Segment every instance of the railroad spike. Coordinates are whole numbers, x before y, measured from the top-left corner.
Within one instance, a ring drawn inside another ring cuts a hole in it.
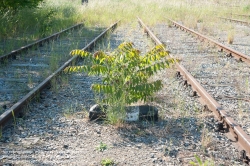
[[[226,54],[227,57],[232,57],[232,53],[228,53],[230,54]]]
[[[197,96],[197,92],[196,91],[192,91],[191,97],[196,97]]]
[[[216,130],[218,132],[224,132],[225,131],[223,123],[219,122],[216,127],[217,127]]]
[[[247,164],[249,164],[249,159],[247,155],[246,156],[246,151],[245,150],[241,150],[240,153],[240,160],[243,160],[241,161]]]
[[[210,111],[207,105],[204,105],[203,107],[203,111]]]
[[[181,77],[181,75],[179,71],[177,72],[176,73],[176,77],[179,78]]]
[[[184,80],[184,84],[182,85],[187,86],[188,86],[188,84],[187,80]]]
[[[219,52],[223,52],[223,48],[220,48],[221,49],[217,51]]]

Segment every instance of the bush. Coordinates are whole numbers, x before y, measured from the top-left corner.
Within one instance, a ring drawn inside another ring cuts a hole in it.
[[[101,94],[105,94],[101,101],[105,104],[110,105],[114,105],[114,103],[121,103],[125,105],[129,105],[138,101],[152,101],[153,99],[152,94],[159,90],[163,87],[161,80],[156,80],[149,82],[149,78],[158,71],[169,67],[173,63],[174,63],[176,59],[168,58],[169,52],[165,50],[163,45],[157,45],[150,51],[141,57],[140,51],[134,48],[132,43],[122,43],[114,52],[108,55],[101,51],[99,51],[93,54],[82,50],[73,50],[70,55],[77,55],[83,57],[87,61],[86,65],[80,66],[72,66],[65,69],[66,72],[86,72],[90,75],[102,76],[102,83],[94,83],[91,88],[95,92]]]

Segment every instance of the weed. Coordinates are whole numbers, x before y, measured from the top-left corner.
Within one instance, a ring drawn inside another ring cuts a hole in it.
[[[25,122],[25,119],[23,118],[16,118],[16,123],[17,121],[18,126],[24,126]]]
[[[228,32],[227,40],[228,44],[233,44],[234,38],[234,34],[231,30],[230,32]]]
[[[243,7],[243,11],[250,11],[250,4],[247,5]]]
[[[196,166],[214,166],[214,162],[213,162],[209,160],[207,160],[203,162],[199,156],[195,155],[194,158],[195,156],[196,162],[190,161],[190,164]]]
[[[73,116],[71,115],[75,112],[75,108],[71,103],[70,107],[66,108],[64,111],[64,116],[69,118],[71,116]]]
[[[16,118],[13,110],[12,111],[12,115],[14,123],[14,126],[18,125],[17,124]]]
[[[62,83],[62,86],[65,86],[69,84],[69,79],[68,75],[62,75],[58,76]]]
[[[135,130],[134,133],[139,136],[143,136],[147,134],[146,133],[145,131],[138,128],[138,129]]]
[[[102,142],[100,142],[99,146],[96,147],[97,150],[101,152],[102,152],[107,149],[107,144],[106,144]]]
[[[50,58],[50,62],[49,67],[50,65],[50,70],[53,72],[54,71],[58,68],[58,64],[59,60],[58,56],[56,54],[52,54]]]
[[[32,89],[34,85],[33,84],[32,76],[31,73],[28,73],[28,84],[27,84],[30,89]]]
[[[57,80],[57,78],[52,78],[50,83],[51,85],[52,90],[56,93],[58,92],[59,86]]]
[[[16,102],[18,101],[19,97],[19,92],[18,91],[14,91],[13,97],[13,101]]]
[[[104,166],[111,166],[115,164],[113,160],[111,159],[105,158],[107,159],[102,159],[101,161],[101,165]]]
[[[249,93],[250,91],[250,84],[248,76],[245,81],[246,92]]]
[[[73,55],[77,55],[85,58],[88,63],[82,66],[73,66],[65,68],[65,72],[86,72],[90,75],[102,76],[103,82],[98,84],[99,83],[92,84],[91,88],[94,92],[98,94],[103,94],[100,105],[109,105],[107,112],[108,121],[121,122],[125,114],[125,106],[140,101],[144,102],[153,100],[153,94],[161,89],[163,85],[161,80],[158,80],[149,82],[149,78],[157,72],[168,67],[175,62],[175,59],[170,58],[168,59],[169,52],[165,50],[164,46],[162,45],[155,46],[154,48],[143,56],[140,56],[140,51],[134,48],[133,47],[133,43],[121,43],[115,51],[108,55],[101,51],[99,51],[93,54],[86,52],[82,50],[74,50],[70,53]]]
[[[34,101],[36,102],[40,102],[41,98],[40,97],[40,92],[37,92],[34,97]]]
[[[170,139],[167,143],[167,146],[165,148],[165,153],[166,155],[170,155],[170,153],[173,149],[173,143],[171,137]]]
[[[201,144],[203,149],[205,149],[209,147],[211,145],[212,141],[212,136],[209,134],[208,129],[205,128],[205,124],[204,126],[201,137],[202,137],[201,140]]]

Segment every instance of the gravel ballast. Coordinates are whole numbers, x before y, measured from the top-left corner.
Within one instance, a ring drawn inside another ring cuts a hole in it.
[[[112,159],[116,165],[188,165],[189,161],[196,161],[194,155],[199,156],[203,161],[208,160],[215,165],[242,165],[239,161],[239,153],[232,145],[230,141],[223,134],[216,131],[216,122],[211,113],[203,109],[196,98],[190,95],[191,91],[190,87],[184,87],[181,79],[175,77],[175,72],[172,68],[159,73],[151,79],[162,79],[164,83],[164,88],[155,95],[155,102],[149,103],[155,106],[159,109],[159,120],[153,123],[146,121],[134,122],[113,126],[100,121],[88,121],[88,111],[91,106],[95,104],[95,96],[90,89],[92,82],[101,81],[98,77],[90,77],[83,73],[78,73],[62,76],[57,80],[57,85],[49,89],[44,90],[40,95],[40,101],[29,104],[25,110],[26,116],[22,117],[16,117],[15,125],[11,124],[4,129],[0,147],[1,148],[0,155],[1,162],[18,165],[101,165],[102,159]],[[109,44],[109,51],[115,48],[123,41],[132,41],[136,47],[144,53],[154,46],[147,38],[142,29],[137,25],[121,25],[109,38],[98,45],[96,49],[105,48]],[[100,150],[100,144],[108,145],[104,151]]]

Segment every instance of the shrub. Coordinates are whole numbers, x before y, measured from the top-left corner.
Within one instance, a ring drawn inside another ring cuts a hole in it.
[[[121,43],[115,51],[108,55],[101,51],[99,51],[93,54],[82,50],[73,50],[70,55],[77,55],[83,57],[87,61],[86,65],[80,66],[72,66],[65,68],[65,72],[86,72],[90,75],[101,76],[102,78],[102,82],[92,84],[92,89],[95,93],[103,95],[100,104],[104,104],[113,107],[110,116],[111,118],[122,116],[122,115],[118,113],[123,111],[126,105],[129,105],[138,101],[144,101],[144,102],[153,100],[153,93],[160,90],[163,85],[161,80],[149,81],[149,78],[158,71],[167,68],[176,61],[175,59],[169,58],[169,52],[165,50],[164,45],[157,45],[150,51],[144,55],[140,56],[140,51],[134,48],[132,43]]]
[[[165,50],[163,45],[157,45],[150,51],[143,56],[140,56],[140,51],[134,48],[132,43],[122,43],[114,52],[108,55],[101,51],[99,51],[93,54],[86,52],[82,50],[73,50],[70,55],[77,55],[88,59],[90,63],[86,65],[80,66],[70,66],[65,69],[66,72],[86,72],[90,75],[102,76],[102,83],[98,83],[92,84],[92,91],[99,93],[104,93],[105,95],[103,101],[106,104],[111,104],[116,101],[124,97],[125,103],[130,104],[141,100],[145,101],[152,100],[152,94],[162,88],[162,84],[161,80],[157,80],[150,82],[148,81],[149,77],[156,73],[158,71],[162,69],[168,68],[171,64],[175,62],[176,59],[168,58],[169,52]]]

